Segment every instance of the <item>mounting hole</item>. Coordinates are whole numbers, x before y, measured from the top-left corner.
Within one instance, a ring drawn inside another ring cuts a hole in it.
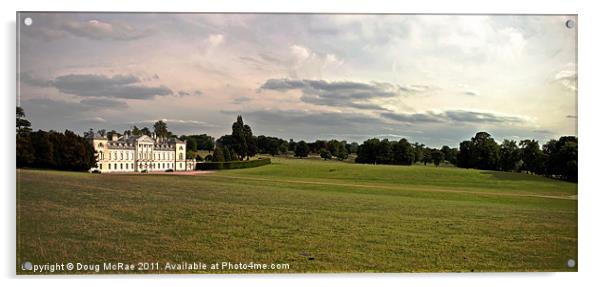
[[[24,24],[27,26],[29,26],[33,24],[33,22],[32,18],[28,17],[24,19]]]
[[[574,268],[576,264],[575,260],[571,259],[570,258],[567,262],[567,267],[572,268]]]
[[[32,263],[28,261],[26,263],[25,261],[22,265],[22,269],[25,270],[32,270],[33,268]]]
[[[575,26],[575,21],[571,19],[570,19],[565,22],[565,26],[570,29],[574,28]]]

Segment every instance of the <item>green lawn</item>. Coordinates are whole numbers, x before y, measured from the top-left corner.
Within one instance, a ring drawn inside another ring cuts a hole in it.
[[[90,263],[113,262],[229,262],[288,263],[290,269],[270,272],[388,272],[577,271],[565,266],[568,259],[577,259],[577,185],[533,175],[450,168],[362,165],[328,161],[274,158],[271,165],[250,169],[230,170],[195,176],[153,175],[146,174],[112,175],[32,170],[18,170],[17,262],[31,261],[35,264],[59,262],[83,262]]]

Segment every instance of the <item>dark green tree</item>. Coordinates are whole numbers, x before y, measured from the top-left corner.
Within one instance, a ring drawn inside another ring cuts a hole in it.
[[[25,118],[25,114],[23,108],[19,107],[16,107],[16,130],[17,134],[22,133],[27,133],[31,132],[31,125],[30,121]]]
[[[530,140],[522,140],[519,145],[521,149],[521,157],[522,163],[521,170],[537,174],[542,174],[545,170],[545,158],[544,154],[541,150],[538,141],[534,140]]]
[[[376,138],[372,138],[363,142],[362,144],[358,146],[357,155],[355,161],[358,163],[364,163],[377,164],[377,157],[379,150],[380,140]]]
[[[219,146],[216,146],[215,148],[212,156],[211,159],[213,162],[224,162],[225,160],[224,153],[223,149]]]
[[[414,161],[415,163],[419,163],[423,162],[424,155],[424,151],[425,145],[417,142],[413,144],[414,152],[415,156]]]
[[[326,160],[328,160],[332,159],[332,155],[330,151],[326,149],[324,149],[320,151],[320,157]]]
[[[578,142],[576,137],[572,136],[564,136],[556,140],[551,140],[543,146],[543,152],[546,156],[547,159],[545,169],[548,176],[559,178],[577,183],[578,177],[578,163],[577,165],[578,157]]]
[[[152,133],[149,128],[145,127],[143,127],[140,131],[142,135],[151,136]]]
[[[30,133],[31,131],[31,124],[25,117],[24,110],[20,107],[16,107],[16,155],[17,167],[30,166],[35,160],[35,151],[31,141]]]
[[[245,139],[246,149],[246,153],[242,155],[243,159],[246,154],[247,160],[251,157],[255,156],[257,153],[257,148],[256,137],[253,136],[252,130],[250,126],[245,124],[243,127],[243,131]]]
[[[247,156],[248,148],[246,140],[247,139],[244,128],[244,124],[242,116],[238,115],[236,121],[232,125],[232,136],[233,142],[231,146],[232,150],[236,152],[239,156],[243,156],[239,160],[242,160],[246,154]]]
[[[304,141],[300,141],[296,144],[295,151],[295,157],[307,157],[309,154],[309,149],[310,151],[308,144]]]
[[[504,140],[500,146],[500,157],[499,166],[502,171],[514,171],[518,170],[520,166],[521,156],[521,152],[516,142],[512,140]]]
[[[392,163],[393,159],[393,151],[391,143],[386,139],[382,139],[379,143],[377,147],[376,156],[376,163],[383,164],[387,164]]]
[[[432,161],[437,168],[443,160],[444,159],[444,155],[442,151],[436,149],[432,149],[434,150],[431,150],[430,154]]]
[[[404,138],[393,144],[393,162],[396,164],[406,165],[410,165],[413,163],[415,156],[414,149],[410,143]]]
[[[139,136],[143,134],[141,130],[138,127],[134,125],[132,129],[132,135],[135,136]]]
[[[54,160],[54,149],[52,141],[49,133],[41,130],[31,133],[31,138],[32,144],[35,148],[35,159],[34,166],[40,168],[52,168],[57,166]]]
[[[171,136],[171,133],[168,131],[167,124],[161,120],[158,120],[160,121],[155,122],[153,126],[155,135],[159,138],[167,138]]]
[[[227,162],[232,161],[234,160],[231,153],[229,148],[227,147],[229,146],[224,146],[223,148],[224,160]]]

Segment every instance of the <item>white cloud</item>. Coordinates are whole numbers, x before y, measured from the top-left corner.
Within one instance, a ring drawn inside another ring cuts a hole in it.
[[[216,47],[220,45],[224,42],[224,35],[220,34],[211,34],[207,39],[207,40],[211,47]]]

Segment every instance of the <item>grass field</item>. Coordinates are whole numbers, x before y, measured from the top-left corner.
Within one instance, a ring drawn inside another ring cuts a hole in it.
[[[577,185],[533,175],[450,168],[363,165],[326,161],[275,158],[272,165],[250,169],[230,170],[192,176],[126,174],[111,175],[35,170],[18,170],[17,262],[31,261],[35,264],[70,262],[100,263],[105,262],[230,262],[287,263],[290,269],[262,272],[413,272],[552,271],[577,271],[565,266],[568,259],[577,259]]]

